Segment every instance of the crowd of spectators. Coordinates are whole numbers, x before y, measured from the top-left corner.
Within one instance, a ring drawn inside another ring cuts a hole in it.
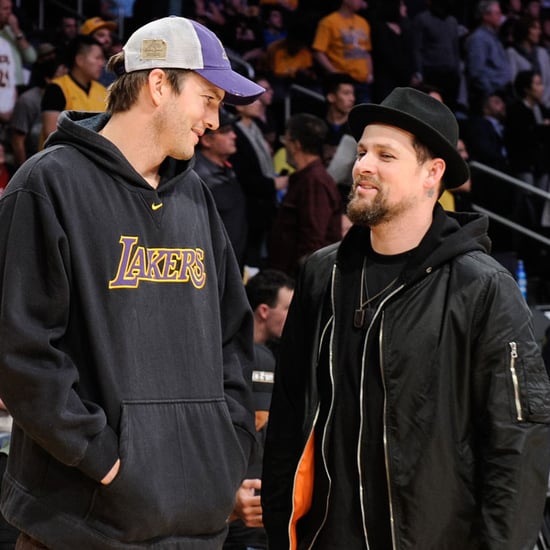
[[[305,113],[319,117],[328,126],[321,158],[339,189],[344,206],[350,181],[346,176],[354,155],[354,142],[347,132],[347,115],[354,104],[369,101],[379,103],[395,86],[411,86],[436,93],[456,114],[461,130],[461,142],[472,159],[545,191],[549,190],[548,132],[550,113],[550,1],[538,0],[369,0],[330,0],[323,2],[308,0],[234,0],[84,1],[84,14],[63,11],[58,2],[49,8],[45,28],[39,28],[35,4],[21,1],[15,9],[11,0],[0,0],[0,71],[4,50],[15,59],[8,79],[16,86],[0,93],[0,135],[10,171],[41,148],[60,110],[72,108],[62,83],[74,79],[85,94],[106,88],[115,76],[89,69],[94,62],[75,47],[75,40],[87,34],[86,43],[99,43],[105,59],[118,51],[130,33],[145,22],[171,13],[194,18],[216,32],[238,69],[253,75],[267,91],[262,99],[235,114],[236,151],[224,161],[232,165],[247,202],[248,249],[239,253],[242,265],[269,266],[268,245],[271,228],[288,187],[288,177],[295,169],[287,162],[284,135],[290,114]],[[473,172],[470,199],[451,202],[468,208],[472,202],[545,235],[550,234],[550,208],[545,200],[490,175]],[[550,274],[544,271],[546,248],[493,221],[490,230],[496,254],[516,256],[520,249],[532,278],[542,281],[539,290],[548,293]],[[121,20],[121,5],[128,10]],[[291,113],[285,102],[291,96]]]
[[[438,98],[454,111],[460,126],[459,152],[465,158],[526,183],[533,189],[550,192],[550,0],[291,0],[134,0],[131,11],[121,21],[120,4],[114,0],[83,1],[83,14],[61,9],[59,1],[49,5],[46,26],[39,27],[37,2],[0,0],[0,195],[14,172],[28,157],[40,151],[63,109],[100,110],[115,76],[106,71],[106,60],[119,51],[132,31],[151,20],[171,14],[193,18],[213,30],[227,48],[235,67],[251,76],[267,91],[251,104],[221,111],[219,129],[207,132],[199,139],[195,168],[212,193],[246,281],[255,273],[279,274],[288,293],[301,262],[316,249],[340,240],[350,226],[344,208],[351,184],[351,169],[356,157],[356,143],[348,131],[347,116],[356,103],[381,102],[395,87],[413,86]],[[474,204],[550,238],[550,202],[524,187],[515,187],[489,170],[472,171],[472,179],[454,194],[446,192],[440,201],[447,210],[469,210]],[[495,256],[513,271],[518,258],[523,259],[530,277],[530,301],[550,303],[550,249],[492,219],[489,231]],[[289,295],[284,308],[269,304],[268,310],[288,309]],[[253,485],[242,487],[254,497]],[[290,113],[285,101],[292,96]],[[274,367],[258,369],[272,373]]]

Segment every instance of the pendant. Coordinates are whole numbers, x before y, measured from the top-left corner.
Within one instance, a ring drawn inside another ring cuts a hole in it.
[[[356,309],[354,313],[354,317],[353,324],[355,328],[363,328],[363,325],[365,317],[365,310],[363,309]]]
[[[354,327],[357,328],[367,329],[371,324],[375,314],[376,309],[370,308],[363,309],[356,309],[354,313]]]

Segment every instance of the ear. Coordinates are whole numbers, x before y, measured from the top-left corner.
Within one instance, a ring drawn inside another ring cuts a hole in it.
[[[213,134],[209,133],[204,133],[200,138],[200,143],[203,148],[207,149],[211,147],[212,145],[212,138]]]
[[[427,176],[425,180],[425,186],[428,191],[435,191],[437,197],[438,190],[445,171],[446,165],[445,161],[441,158],[434,158],[429,160],[426,166],[428,171]]]
[[[266,320],[268,315],[269,307],[267,304],[263,303],[258,305],[256,309],[256,313],[260,319],[265,321]]]
[[[294,154],[302,149],[301,145],[298,141],[292,140],[287,140],[285,144],[285,147],[290,154]]]
[[[148,80],[148,89],[152,100],[155,105],[159,105],[162,100],[166,95],[170,89],[169,85],[167,81],[165,72],[161,69],[154,69],[149,73]]]
[[[78,67],[82,66],[83,52],[79,52],[81,53],[76,54],[74,60],[74,65]]]

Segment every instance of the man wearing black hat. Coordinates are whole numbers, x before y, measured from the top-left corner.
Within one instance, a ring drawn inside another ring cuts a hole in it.
[[[271,550],[302,548],[325,549],[483,549],[515,550],[534,547],[542,516],[550,457],[550,386],[533,332],[531,314],[511,274],[490,257],[486,218],[477,214],[446,214],[436,201],[444,189],[460,186],[468,177],[468,168],[456,150],[458,131],[455,117],[445,105],[417,90],[397,87],[380,105],[360,104],[350,112],[349,123],[358,146],[348,213],[354,225],[341,242],[314,253],[302,268],[283,334],[267,434],[262,484],[263,516]]]

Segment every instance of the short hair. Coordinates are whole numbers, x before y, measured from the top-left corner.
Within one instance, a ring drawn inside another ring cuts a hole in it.
[[[356,82],[349,74],[345,73],[329,73],[324,77],[323,82],[323,91],[325,96],[332,93],[336,93],[338,90],[340,85],[347,84],[355,86]]]
[[[496,4],[500,5],[498,0],[481,0],[478,4],[476,10],[476,16],[478,20],[481,20],[483,16],[491,11],[491,7],[495,4]]]
[[[294,289],[294,279],[289,276],[285,273],[279,270],[273,269],[264,269],[259,272],[248,280],[245,289],[249,303],[253,311],[261,304],[266,304],[270,307],[275,307],[277,303],[279,291],[282,288]]]
[[[527,70],[518,72],[515,78],[513,86],[514,86],[514,90],[518,98],[523,99],[527,96],[527,91],[531,88],[533,80],[536,75],[541,75],[537,71],[531,70]]]
[[[49,60],[34,63],[31,69],[31,75],[29,85],[29,87],[37,86],[43,88],[47,83],[47,79],[52,79],[59,68],[62,64],[60,60],[56,59],[47,59]]]
[[[526,40],[529,34],[529,31],[533,25],[537,23],[539,20],[529,15],[523,15],[516,21],[513,27],[513,35],[514,41],[520,43]]]
[[[413,134],[412,145],[415,151],[418,164],[421,165],[427,161],[434,158],[440,158],[440,156],[436,155],[430,148],[423,143]],[[440,185],[438,191],[438,197],[441,197],[446,188],[445,184],[445,180],[444,175],[441,180]]]
[[[412,139],[412,145],[415,151],[418,164],[421,165],[428,160],[437,157],[430,148],[423,143],[413,134]]]
[[[90,35],[78,35],[68,43],[65,55],[64,63],[65,63],[69,70],[74,68],[77,56],[82,53],[86,53],[88,51],[94,46],[100,46],[102,53],[103,51],[102,45],[94,38]]]
[[[307,153],[321,156],[323,152],[323,148],[328,134],[328,127],[324,120],[314,115],[307,113],[299,113],[292,116],[288,121],[286,127],[286,133],[290,139],[299,142],[304,152]]]
[[[401,19],[401,15],[400,11],[401,7],[401,0],[384,0],[384,2],[377,3],[376,8],[375,8],[377,16],[380,21],[398,23]],[[431,1],[434,3],[434,0]]]
[[[114,113],[127,111],[134,105],[138,98],[140,90],[146,85],[149,74],[152,69],[143,70],[126,73],[124,69],[124,51],[121,51],[111,57],[108,62],[107,69],[119,76],[109,87],[107,102],[107,111]],[[168,81],[176,94],[179,94],[183,86],[183,82],[186,77],[191,71],[187,69],[162,69],[165,73]]]

